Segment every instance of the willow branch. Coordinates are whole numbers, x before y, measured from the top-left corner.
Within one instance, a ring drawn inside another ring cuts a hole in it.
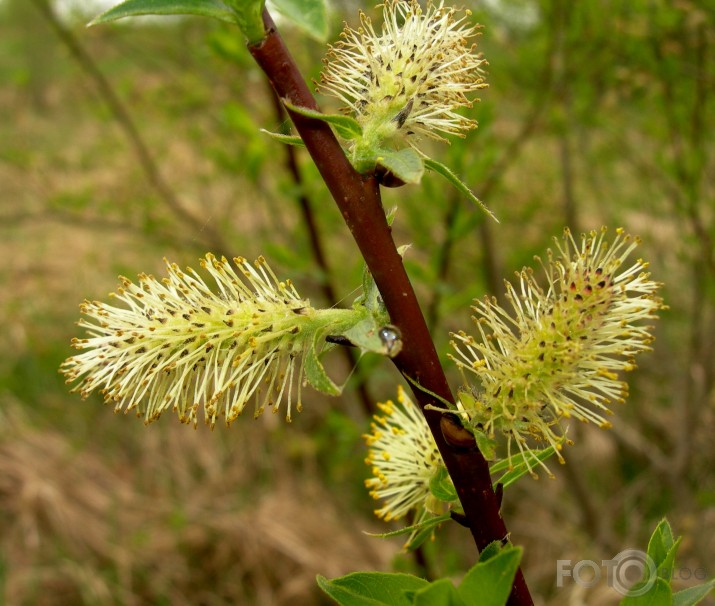
[[[399,371],[426,390],[414,389],[415,397],[421,407],[461,501],[470,531],[479,550],[492,542],[506,540],[508,535],[491,482],[488,465],[476,446],[473,437],[450,417],[433,410],[425,410],[425,406],[438,404],[428,391],[450,402],[454,401],[417,299],[391,235],[381,201],[379,187],[374,175],[360,175],[354,170],[329,126],[324,122],[296,114],[288,110],[289,114],[338,207],[372,274],[391,318],[402,332],[403,348],[394,361]],[[265,13],[266,37],[260,44],[249,46],[251,54],[269,79],[279,97],[288,100],[295,106],[317,109],[317,105],[293,59],[269,16]],[[509,601],[511,606],[533,604],[523,576],[519,570]]]

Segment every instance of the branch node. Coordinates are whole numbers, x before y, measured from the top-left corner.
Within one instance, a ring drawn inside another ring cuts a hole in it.
[[[472,451],[477,449],[475,438],[468,430],[464,428],[457,415],[450,413],[445,413],[441,416],[440,423],[440,427],[443,436],[447,444],[454,450],[458,452],[463,452]]]
[[[453,520],[462,526],[466,528],[470,528],[468,518],[464,514],[454,511],[450,511],[450,516],[452,520]]]

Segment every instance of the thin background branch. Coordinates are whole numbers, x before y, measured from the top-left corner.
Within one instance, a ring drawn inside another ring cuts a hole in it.
[[[109,108],[117,124],[128,139],[138,163],[142,169],[149,183],[172,213],[195,233],[205,233],[208,237],[208,244],[217,254],[230,257],[229,248],[218,231],[211,225],[206,224],[187,210],[162,174],[156,161],[140,133],[129,112],[107,79],[92,58],[69,29],[60,21],[47,0],[31,0],[73,57],[94,83],[97,91]]]

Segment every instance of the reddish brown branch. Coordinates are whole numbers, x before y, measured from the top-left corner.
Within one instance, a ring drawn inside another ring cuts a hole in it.
[[[327,123],[288,112],[346,222],[376,282],[392,321],[401,329],[403,341],[402,352],[393,360],[401,373],[431,392],[450,402],[454,401],[417,299],[392,238],[382,205],[378,183],[373,175],[360,175],[353,168]],[[508,535],[491,482],[488,466],[471,437],[457,432],[457,440],[447,441],[454,428],[448,423],[443,424],[449,429],[444,436],[441,427],[442,414],[424,409],[427,404],[439,404],[425,391],[415,389],[414,394],[424,412],[446,466],[454,483],[465,513],[469,527],[479,551],[495,540],[504,541]],[[280,98],[289,100],[295,106],[317,109],[317,105],[297,67],[270,18],[266,13],[266,37],[260,44],[249,47],[251,54],[266,74]],[[533,603],[523,577],[519,570],[508,604],[521,606]]]

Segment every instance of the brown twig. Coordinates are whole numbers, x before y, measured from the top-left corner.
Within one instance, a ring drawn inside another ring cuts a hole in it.
[[[480,550],[492,542],[506,540],[508,535],[491,482],[488,465],[468,432],[468,437],[447,423],[443,434],[442,414],[433,410],[426,410],[424,406],[438,404],[428,391],[450,402],[454,401],[417,299],[393,240],[382,205],[378,183],[373,175],[360,175],[354,170],[327,123],[289,111],[292,120],[341,212],[374,278],[392,320],[402,330],[403,350],[393,361],[401,373],[425,389],[413,389],[416,399],[420,405],[460,498],[475,543]],[[289,100],[295,106],[317,109],[317,105],[293,59],[268,14],[264,12],[267,36],[261,43],[249,46],[250,53],[266,74],[280,98]],[[509,602],[511,606],[533,604],[523,576],[518,570]]]

